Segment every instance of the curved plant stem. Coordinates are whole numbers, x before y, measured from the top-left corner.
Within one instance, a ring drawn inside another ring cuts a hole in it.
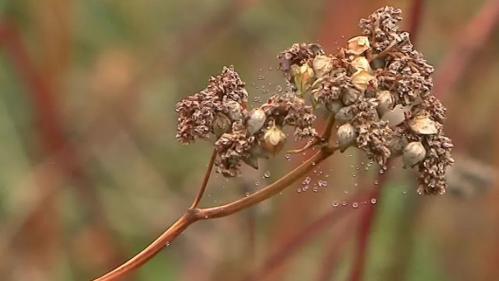
[[[199,204],[203,196],[207,186],[213,167],[215,161],[216,155],[216,151],[214,148],[208,166],[208,167],[206,172],[201,186],[190,208],[192,209],[196,208]]]
[[[135,256],[117,268],[94,281],[105,281],[118,280],[126,276],[134,270],[140,267],[157,254],[166,246],[168,245],[191,224],[199,220],[203,220],[224,217],[255,205],[262,201],[267,199],[280,192],[311,170],[318,164],[333,154],[338,149],[334,146],[325,146],[318,152],[309,159],[275,182],[249,196],[221,206],[203,209],[195,208],[190,208],[171,226],[165,232],[146,248]]]

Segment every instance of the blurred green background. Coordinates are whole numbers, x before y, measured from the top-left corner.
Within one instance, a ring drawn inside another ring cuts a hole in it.
[[[285,84],[277,71],[275,55],[295,42],[318,42],[332,53],[350,37],[358,34],[357,21],[381,6],[392,5],[403,9],[406,20],[410,18],[413,1],[347,0],[302,1],[298,0],[164,0],[134,1],[112,0],[0,0],[0,280],[89,280],[99,276],[138,252],[155,238],[184,211],[194,197],[207,165],[211,147],[202,141],[186,147],[177,143],[175,103],[182,98],[202,89],[211,75],[218,74],[224,65],[233,65],[247,83],[252,103],[259,103]],[[456,46],[464,43],[463,58],[469,48],[474,50],[469,61],[463,60],[457,81],[448,88],[443,99],[448,108],[447,132],[455,142],[456,168],[450,176],[451,190],[446,196],[422,197],[415,194],[415,175],[402,169],[397,161],[378,202],[374,229],[370,237],[364,280],[436,280],[499,280],[499,185],[497,171],[499,160],[498,104],[499,100],[499,35],[494,23],[482,22],[470,34],[480,34],[487,23],[491,29],[484,40],[466,36],[468,23],[478,15],[486,1],[456,0],[452,1],[424,1],[416,45],[437,69]],[[242,280],[267,268],[257,280],[347,280],[356,248],[359,217],[370,202],[357,202],[361,207],[341,206],[344,200],[357,190],[377,188],[371,172],[364,172],[365,160],[353,150],[328,160],[311,174],[313,186],[323,179],[328,185],[318,190],[300,191],[300,183],[252,209],[223,219],[198,223],[190,228],[166,249],[132,276],[129,280]],[[303,156],[285,157],[283,153],[256,171],[247,169],[242,177],[227,180],[218,175],[213,176],[201,206],[214,206],[243,196],[273,181],[301,161]],[[344,218],[324,224],[304,241],[293,239],[321,216],[339,208],[346,208],[349,212]],[[286,259],[276,264],[269,263],[269,256],[283,252]]]

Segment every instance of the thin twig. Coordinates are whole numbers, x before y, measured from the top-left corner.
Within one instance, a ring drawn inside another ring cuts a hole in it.
[[[211,155],[207,170],[204,177],[202,184],[190,208],[192,209],[197,208],[203,196],[205,191],[212,171],[216,157],[217,154],[215,149],[213,149],[212,155]]]

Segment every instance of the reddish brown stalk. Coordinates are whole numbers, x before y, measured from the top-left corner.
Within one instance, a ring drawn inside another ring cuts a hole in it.
[[[217,153],[215,149],[214,149],[210,158],[210,160],[201,186],[190,208],[192,209],[197,208],[203,196],[205,191],[212,171],[216,157]]]
[[[230,203],[216,207],[201,209],[188,209],[185,214],[181,217],[157,239],[149,246],[131,259],[112,271],[99,278],[95,279],[97,281],[102,281],[119,280],[130,274],[134,270],[140,267],[157,254],[162,249],[170,243],[179,235],[191,224],[199,220],[205,220],[224,217],[240,211],[255,205],[277,194],[314,168],[317,164],[325,160],[335,152],[338,148],[331,146],[324,147],[309,159],[299,166],[272,184],[248,196]]]
[[[352,228],[350,225],[340,230],[340,233],[332,239],[324,257],[318,274],[317,281],[325,281],[332,280],[332,276],[335,274],[337,266],[342,254],[347,247],[347,243],[351,237]]]
[[[411,39],[413,43],[417,42],[418,37],[420,28],[421,28],[421,20],[423,15],[424,9],[423,10],[424,4],[424,0],[413,0],[412,3],[411,10],[409,19],[408,32],[410,33]]]
[[[440,66],[435,78],[435,85],[434,92],[437,97],[442,97],[451,91],[465,71],[466,67],[477,52],[485,43],[493,33],[499,19],[499,1],[495,0],[487,0],[475,17],[466,26],[463,32],[459,32],[459,37],[457,41],[451,49],[450,53],[446,56]]]

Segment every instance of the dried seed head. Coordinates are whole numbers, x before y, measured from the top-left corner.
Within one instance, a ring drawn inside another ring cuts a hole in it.
[[[377,93],[377,99],[379,103],[377,109],[378,112],[381,117],[384,113],[392,109],[393,109],[395,101],[390,91],[384,90]]]
[[[414,133],[422,135],[429,135],[438,133],[437,123],[429,118],[429,116],[425,115],[419,115],[408,121],[409,126]]]
[[[291,71],[294,83],[296,85],[299,95],[301,95],[306,92],[312,83],[313,81],[314,76],[314,72],[312,68],[307,64],[305,64],[300,66],[296,65],[292,65],[291,67]]]
[[[339,147],[341,152],[342,152],[348,148],[349,146],[353,144],[355,140],[357,135],[355,131],[355,128],[349,123],[347,123],[340,126],[337,131],[337,135]]]
[[[314,59],[312,63],[314,72],[317,77],[322,77],[329,73],[332,69],[333,68],[332,59],[331,57],[324,55],[319,55],[314,58]]]
[[[248,120],[247,123],[248,132],[252,135],[259,131],[263,126],[266,120],[266,116],[264,110],[260,109],[256,109],[252,111]]]
[[[348,53],[356,55],[360,55],[370,48],[370,44],[367,36],[357,36],[348,40],[348,47],[347,51]]]
[[[360,57],[357,57],[353,60],[352,60],[351,64],[356,70],[357,71],[363,70],[368,72],[371,71],[371,68],[368,60],[363,56],[358,56]]]
[[[262,145],[264,149],[273,154],[277,154],[283,147],[286,140],[286,136],[284,132],[276,126],[274,125],[266,131],[263,137],[263,141]]]
[[[412,167],[414,166],[424,159],[426,155],[426,151],[422,143],[420,142],[411,142],[404,148],[403,153],[403,158],[404,166],[407,167]]]
[[[370,72],[363,70],[359,71],[358,71],[352,75],[351,80],[352,78],[352,84],[358,89],[362,91],[365,91],[368,87],[371,81],[375,80],[375,78]]]

